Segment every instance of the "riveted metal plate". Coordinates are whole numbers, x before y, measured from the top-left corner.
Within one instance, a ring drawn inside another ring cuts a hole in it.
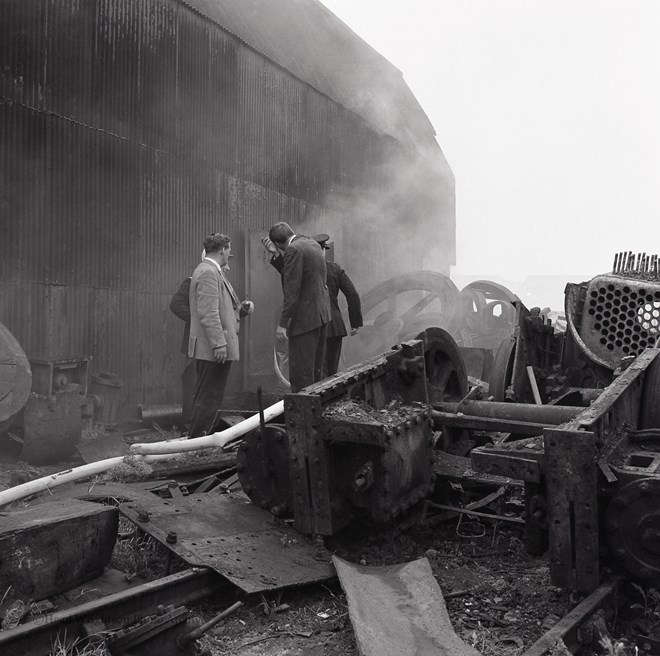
[[[328,553],[322,553],[306,538],[265,511],[246,500],[228,495],[189,495],[180,499],[162,499],[154,495],[153,500],[140,498],[139,503],[128,502],[120,505],[120,512],[189,564],[210,567],[249,594],[321,581],[334,577]],[[166,538],[173,530],[177,535],[176,543],[167,543]],[[144,517],[148,511],[148,521],[140,521],[140,516]]]

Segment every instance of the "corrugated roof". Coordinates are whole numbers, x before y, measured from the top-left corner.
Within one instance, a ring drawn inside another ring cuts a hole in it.
[[[425,149],[437,149],[434,128],[404,80],[400,71],[358,36],[345,24],[317,0],[180,0],[185,4],[221,26],[316,89],[359,115],[372,125],[404,142]]]

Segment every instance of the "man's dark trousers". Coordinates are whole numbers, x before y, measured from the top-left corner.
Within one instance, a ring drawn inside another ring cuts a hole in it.
[[[220,363],[203,360],[196,360],[197,374],[197,384],[192,411],[190,437],[199,437],[213,432],[215,415],[222,402],[231,366],[231,361]]]
[[[333,337],[327,337],[326,342],[326,352],[325,359],[326,367],[324,373],[324,377],[336,374],[338,370],[341,354],[343,336],[337,336]]]
[[[323,324],[317,328],[289,338],[289,376],[292,392],[296,392],[322,379],[325,359],[325,348],[327,324]]]

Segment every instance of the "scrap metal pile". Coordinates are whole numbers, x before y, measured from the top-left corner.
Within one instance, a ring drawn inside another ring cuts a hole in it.
[[[660,283],[656,259],[618,255],[612,273],[566,287],[566,332],[558,332],[538,308],[529,310],[518,298],[482,282],[465,292],[466,311],[499,318],[484,324],[472,321],[463,340],[455,340],[447,329],[429,325],[425,310],[438,293],[422,292],[408,309],[390,308],[368,327],[381,336],[413,330],[410,338],[296,394],[284,396],[284,415],[244,435],[237,452],[236,469],[242,493],[226,495],[229,484],[214,476],[199,479],[184,490],[175,482],[166,492],[151,483],[116,486],[80,484],[53,497],[75,499],[80,503],[112,500],[118,511],[93,513],[81,506],[78,516],[86,516],[90,532],[117,532],[118,516],[124,517],[191,569],[173,584],[188,592],[199,577],[201,590],[220,589],[229,584],[246,595],[332,578],[333,570],[323,541],[353,525],[369,522],[392,525],[405,517],[433,492],[439,479],[456,476],[456,457],[464,469],[495,480],[518,480],[524,485],[526,539],[530,550],[547,551],[553,584],[589,594],[601,585],[606,564],[643,583],[660,584],[660,349]],[[135,633],[125,628],[112,653],[127,653],[146,636],[184,623],[186,614],[171,607]],[[0,632],[3,653],[18,653],[53,628],[35,623]],[[72,584],[86,580],[107,562],[108,553],[99,552]],[[22,534],[28,552],[34,517],[28,517],[6,542]],[[181,650],[202,633],[176,628]],[[112,602],[133,604],[152,593],[142,589]],[[60,618],[62,623],[85,614],[80,608]],[[440,450],[454,457],[451,473]],[[58,525],[67,518],[54,514],[48,520]],[[93,612],[109,615],[100,600]],[[148,597],[156,613],[158,596]],[[169,589],[169,581],[151,587]]]

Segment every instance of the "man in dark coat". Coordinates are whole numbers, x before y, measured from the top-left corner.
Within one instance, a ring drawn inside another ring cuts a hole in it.
[[[293,393],[323,378],[327,324],[331,321],[330,302],[326,280],[326,262],[319,244],[306,236],[296,235],[288,223],[280,222],[271,227],[268,238],[282,255],[282,269],[283,308],[275,336],[279,342],[289,341],[289,377]],[[276,257],[276,252],[263,241],[264,245]]]
[[[347,335],[347,331],[338,302],[338,294],[341,290],[347,301],[349,320],[351,327],[351,336],[355,335],[363,324],[360,297],[354,285],[342,267],[338,263],[326,261],[327,275],[327,283],[331,306],[331,321],[327,330],[326,341],[325,378],[338,372],[343,337]],[[328,245],[329,235],[325,234],[318,234],[313,237],[325,252],[330,249]]]

